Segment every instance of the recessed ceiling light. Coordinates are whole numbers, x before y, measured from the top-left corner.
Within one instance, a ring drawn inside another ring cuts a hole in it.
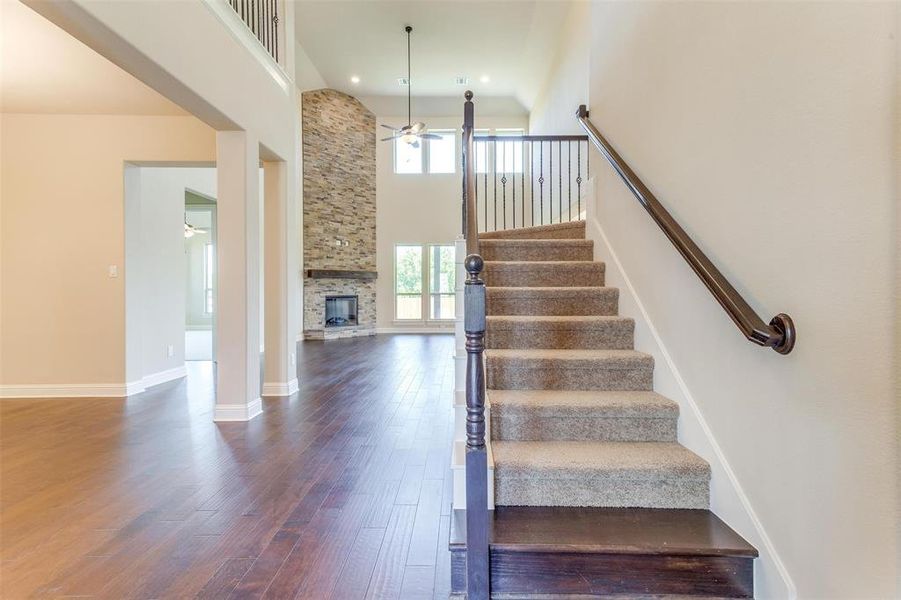
[[[352,77],[351,75],[350,81],[354,84],[359,84],[360,82],[360,77],[353,75]]]
[[[465,85],[469,84],[469,78],[465,76],[459,76],[455,78],[455,83],[458,85]]]
[[[490,81],[490,77],[487,75],[483,75],[480,77],[480,81],[483,83],[489,83]]]

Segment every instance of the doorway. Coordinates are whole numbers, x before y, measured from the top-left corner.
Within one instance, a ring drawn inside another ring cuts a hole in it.
[[[186,276],[185,337],[185,361],[213,361],[215,357],[216,282],[217,278],[216,249],[216,204],[214,198],[190,189],[185,189],[185,272]]]

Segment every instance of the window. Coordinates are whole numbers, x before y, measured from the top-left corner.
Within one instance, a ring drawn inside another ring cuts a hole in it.
[[[204,244],[203,263],[204,291],[204,314],[213,314],[213,289],[214,267],[214,250],[212,242]]]
[[[455,316],[455,247],[451,245],[418,245],[400,244],[395,247],[395,318],[400,321],[407,320],[452,320]]]
[[[474,130],[474,143],[475,167],[476,173],[488,173],[488,159],[487,157],[490,143],[486,141],[479,141],[479,137],[490,135],[490,130],[485,129],[483,130]]]
[[[455,247],[450,245],[431,245],[429,249],[429,279],[430,305],[429,318],[435,320],[453,319],[455,315]]]
[[[440,139],[427,140],[429,159],[429,173],[455,173],[456,155],[456,149],[455,145],[456,135],[454,131],[432,131],[431,133],[441,136]]]
[[[422,246],[398,245],[395,249],[395,280],[396,310],[395,315],[397,320],[422,320],[422,311],[423,271],[422,267],[423,259]]]
[[[496,144],[495,150],[496,158],[496,167],[498,172],[507,173],[523,173],[523,143],[520,141],[498,141]],[[499,129],[495,131],[497,136],[522,136],[524,133],[522,129]]]
[[[452,174],[456,172],[456,132],[452,130],[433,130],[428,132],[440,136],[440,139],[426,140],[420,140],[418,146],[413,146],[399,139],[394,140],[395,174],[422,174],[426,166],[429,174]]]

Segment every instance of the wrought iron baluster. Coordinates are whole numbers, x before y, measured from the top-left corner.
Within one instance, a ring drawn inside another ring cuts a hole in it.
[[[534,161],[535,157],[534,148],[534,142],[530,142],[529,147],[530,171],[530,223],[533,227],[535,225],[534,220],[535,205],[534,200],[534,184],[535,180],[534,171]]]
[[[540,204],[540,224],[543,225],[544,223],[543,202],[544,176],[543,170],[544,166],[543,156],[544,158],[544,143],[539,141],[539,149],[540,153],[539,162],[539,174]]]
[[[571,185],[572,181],[571,166],[571,148],[572,144],[570,140],[567,144],[568,151],[567,154],[568,175],[567,180],[567,190],[568,212],[568,220],[572,222],[571,201]]]
[[[493,167],[493,175],[494,197],[493,201],[494,217],[494,230],[497,230],[497,161],[497,145],[496,140],[493,144],[493,161],[492,159]]]
[[[506,166],[506,142],[501,142],[501,162],[502,172],[501,176],[502,190],[502,219],[503,229],[506,229],[506,215],[507,211],[506,198],[507,171]]]
[[[513,167],[511,171],[512,183],[511,181],[512,195],[512,220],[513,228],[516,229],[516,213],[515,209],[516,201],[516,188],[515,183],[516,173],[515,156],[516,158],[515,147],[515,142],[512,149],[513,163]]]
[[[558,186],[559,184],[558,193],[558,208],[559,222],[563,223],[562,218],[562,142],[558,140]]]
[[[525,157],[525,143],[521,141],[520,146],[521,181],[521,226],[525,227],[524,219],[525,215],[525,172],[526,172],[524,163]]]
[[[578,212],[581,217],[581,184],[582,180],[581,175],[581,148],[582,142],[578,140],[577,145],[577,176],[576,180],[577,186],[577,202]]]

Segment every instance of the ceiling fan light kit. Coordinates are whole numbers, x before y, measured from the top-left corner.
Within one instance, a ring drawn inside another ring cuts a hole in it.
[[[408,25],[404,27],[407,37],[407,75],[406,79],[407,91],[407,106],[408,120],[407,124],[399,128],[383,124],[381,126],[391,130],[395,134],[380,141],[388,141],[399,140],[415,148],[419,146],[420,139],[440,139],[441,136],[428,133],[426,125],[421,122],[413,123],[411,107],[412,91],[411,64],[411,40],[412,26]],[[399,83],[404,78],[399,78]]]

